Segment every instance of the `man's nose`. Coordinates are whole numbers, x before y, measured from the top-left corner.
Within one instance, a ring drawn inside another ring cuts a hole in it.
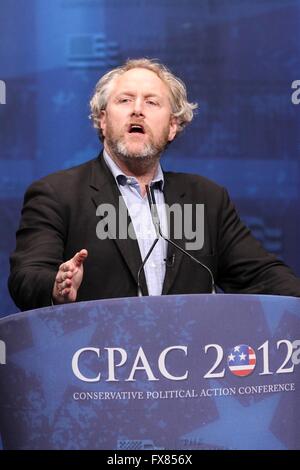
[[[144,114],[144,110],[143,101],[140,99],[138,98],[133,101],[133,105],[132,114],[138,116],[143,116]]]

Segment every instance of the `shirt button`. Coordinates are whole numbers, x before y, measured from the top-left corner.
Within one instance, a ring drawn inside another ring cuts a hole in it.
[[[132,182],[132,180],[128,178],[127,180],[127,184],[129,184],[129,186]]]

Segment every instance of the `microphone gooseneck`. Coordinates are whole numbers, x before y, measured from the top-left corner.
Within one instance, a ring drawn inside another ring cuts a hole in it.
[[[149,250],[140,267],[137,274],[137,292],[139,297],[142,297],[143,295],[141,287],[140,280],[141,273],[147,261],[151,254],[159,239],[157,236]]]
[[[137,293],[139,297],[143,296],[142,290],[140,282],[140,277],[143,269],[153,250],[159,240],[160,236],[159,229],[159,219],[158,214],[156,209],[155,221],[154,225],[156,233],[156,237],[147,254],[142,262],[137,274]],[[147,184],[146,186],[147,196],[149,202],[149,195],[150,193],[150,197],[152,197],[151,193],[149,192],[149,188]],[[153,214],[152,216],[152,220],[154,221]],[[150,209],[151,211],[151,207],[150,205]]]
[[[155,199],[154,195],[153,188],[148,185],[145,185],[153,223],[156,231],[157,237],[155,244],[160,236],[162,238],[169,243],[185,255],[201,266],[209,273],[211,281],[211,293],[214,294],[216,293],[215,282],[213,274],[210,268],[193,256],[187,251],[185,250],[172,240],[165,236],[162,232],[158,213]],[[149,256],[150,256],[151,252],[155,245],[150,248],[149,252],[143,263],[142,267],[139,269],[141,270]]]

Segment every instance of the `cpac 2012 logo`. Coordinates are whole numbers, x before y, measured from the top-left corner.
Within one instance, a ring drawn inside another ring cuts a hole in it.
[[[262,366],[262,370],[259,371],[259,375],[267,375],[289,373],[294,372],[294,366],[300,363],[300,340],[296,340],[293,342],[283,339],[276,342],[276,351],[283,350],[283,356],[281,361],[273,371],[270,366],[270,345],[269,340],[264,342],[262,345],[257,348],[257,352],[261,351]],[[242,377],[250,375],[254,370],[257,364],[257,354],[253,348],[246,344],[240,344],[230,349],[227,358],[227,364],[228,368],[232,374]],[[225,375],[225,366],[222,370],[218,370],[222,364],[224,355],[223,348],[217,344],[211,344],[206,346],[205,347],[205,354],[210,348],[215,349],[217,356],[212,368],[204,375],[204,378],[223,378]]]
[[[100,382],[103,377],[106,382],[116,382],[120,381],[131,382],[136,381],[136,373],[141,372],[145,374],[148,381],[159,381],[161,377],[174,381],[181,381],[187,379],[191,371],[186,369],[175,375],[174,367],[170,367],[170,358],[173,364],[180,359],[188,364],[188,345],[176,345],[165,348],[157,354],[157,362],[153,366],[153,350],[151,354],[151,362],[141,345],[132,359],[124,348],[114,347],[101,348],[91,347],[81,348],[74,353],[72,360],[72,369],[75,376],[81,381],[91,383]],[[293,341],[282,339],[272,346],[272,353],[277,353],[279,358],[277,362],[273,359],[272,364],[277,363],[271,367],[270,362],[270,345],[269,340],[260,345],[255,351],[253,347],[247,344],[240,344],[231,348],[225,358],[224,351],[221,345],[215,343],[206,345],[200,349],[199,360],[200,366],[205,362],[201,360],[201,350],[206,355],[211,364],[207,371],[203,371],[203,378],[208,379],[221,378],[225,376],[226,370],[237,376],[242,377],[249,375],[256,369],[259,375],[285,374],[294,372],[295,365],[300,364],[300,340]],[[88,373],[83,361],[89,362],[94,359],[99,362],[99,367],[92,375]],[[259,354],[259,370],[257,370],[258,356]]]

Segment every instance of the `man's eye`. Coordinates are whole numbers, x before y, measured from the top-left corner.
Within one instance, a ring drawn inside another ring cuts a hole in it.
[[[147,104],[151,105],[152,106],[158,106],[158,103],[155,101],[151,100],[147,100]]]
[[[117,101],[120,103],[127,103],[131,101],[131,99],[129,98],[121,98]]]

